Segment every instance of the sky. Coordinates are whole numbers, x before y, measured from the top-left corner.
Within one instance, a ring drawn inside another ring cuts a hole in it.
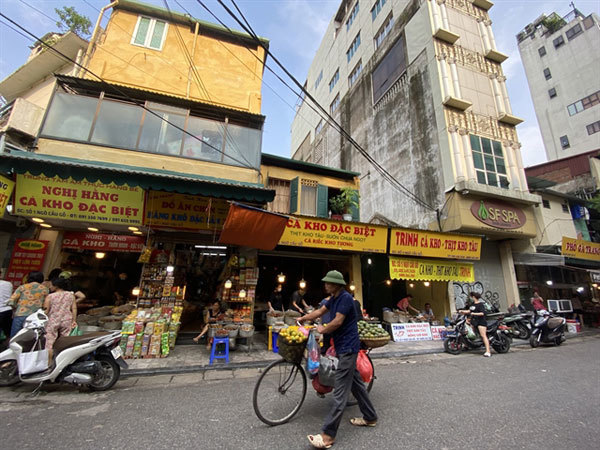
[[[270,50],[300,82],[304,82],[309,67],[329,22],[340,4],[340,0],[237,0],[238,5],[257,34],[270,40]],[[526,78],[517,47],[516,34],[543,13],[548,14],[555,12],[563,16],[570,12],[569,0],[495,0],[490,12],[490,16],[498,50],[510,56],[503,64],[514,115],[525,120],[517,127],[525,167],[547,161]],[[265,70],[262,93],[262,113],[266,118],[263,135],[263,152],[290,157],[290,129],[298,98],[269,72]],[[66,6],[72,6],[95,23],[100,8],[107,4],[109,0],[0,0],[0,11],[38,36],[57,30],[54,9]],[[0,79],[4,79],[26,61],[32,41],[16,33],[5,25],[4,19],[0,18]],[[166,0],[171,9],[182,12],[187,9],[196,18],[216,22],[196,0]],[[215,0],[204,0],[204,4],[218,17],[230,27],[240,29]],[[592,12],[600,14],[600,0],[575,0],[575,6],[586,15]],[[164,7],[164,0],[145,0],[145,2]],[[276,69],[272,60],[267,59],[267,64]],[[108,13],[101,24],[106,25]]]

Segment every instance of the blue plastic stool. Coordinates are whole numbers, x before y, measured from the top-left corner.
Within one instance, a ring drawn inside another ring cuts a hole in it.
[[[210,358],[209,365],[212,365],[215,359],[225,359],[228,364],[229,362],[229,338],[220,338],[214,337],[212,346]],[[225,344],[225,349],[224,353],[216,353],[216,346],[219,344]]]
[[[277,342],[279,333],[277,332],[272,332],[272,349],[274,353],[278,353],[278,347]]]

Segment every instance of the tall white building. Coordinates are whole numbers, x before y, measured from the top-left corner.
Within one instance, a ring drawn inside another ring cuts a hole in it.
[[[509,304],[519,300],[512,261],[512,244],[526,245],[536,232],[533,208],[540,198],[528,192],[515,125],[522,121],[512,113],[501,63],[508,57],[497,48],[488,11],[494,4],[487,0],[342,0],[336,14],[331,20],[307,75],[306,88],[332,115],[357,142],[399,182],[429,206],[419,204],[402,193],[374,169],[361,154],[305,102],[298,109],[292,125],[292,157],[361,173],[361,221],[393,223],[406,227],[485,235],[481,260],[475,263],[477,283]],[[487,207],[500,214],[495,217],[519,217],[520,221],[507,227],[484,218]]]
[[[543,15],[525,27],[517,36],[518,45],[528,81],[547,156],[550,161],[591,151],[600,148],[600,18],[595,14],[591,14],[586,17],[576,9],[565,17],[561,17],[557,14]]]

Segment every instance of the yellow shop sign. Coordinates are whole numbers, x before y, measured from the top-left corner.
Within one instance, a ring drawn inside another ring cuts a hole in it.
[[[200,196],[156,191],[149,191],[146,200],[146,209],[144,219],[144,224],[156,228],[167,228],[195,230],[222,229],[229,210],[229,205],[226,200],[209,198]]]
[[[361,252],[385,253],[387,245],[387,227],[369,225],[352,222],[335,221],[312,218],[291,216],[288,222],[279,243],[281,245],[330,249]]]
[[[563,237],[562,240],[562,255],[568,257],[584,259],[596,261],[600,261],[600,244],[583,240],[579,240]]]
[[[72,178],[64,179],[57,177],[35,176],[28,174],[17,175],[15,202],[15,215],[34,217],[46,219],[56,219],[120,225],[142,225],[144,191],[138,187],[130,187],[126,185],[119,186],[113,183],[89,182],[85,179],[78,181]]]
[[[1,175],[0,176],[0,217],[3,215],[11,195],[15,184],[13,181]]]
[[[457,235],[405,229],[398,229],[392,228],[391,232],[390,247],[390,254],[397,255],[417,256],[472,260],[480,260],[481,238],[475,237]]]
[[[395,279],[433,281],[450,281],[471,282],[475,281],[473,264],[465,262],[463,263],[443,261],[427,260],[394,257],[390,256],[389,261],[390,278]]]

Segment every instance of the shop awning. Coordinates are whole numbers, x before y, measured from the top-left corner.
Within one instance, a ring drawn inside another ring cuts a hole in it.
[[[11,150],[10,153],[4,153],[0,155],[0,170],[4,173],[15,173],[22,174],[28,172],[33,175],[43,174],[48,177],[58,176],[64,179],[71,178],[80,181],[84,179],[90,182],[98,181],[108,184],[112,182],[118,185],[126,184],[132,187],[138,186],[145,190],[150,189],[242,201],[264,203],[272,201],[276,191],[268,189],[257,183],[238,182],[238,181],[158,169],[116,164],[105,162],[83,160],[16,150]]]
[[[282,235],[288,220],[287,216],[232,202],[227,217],[220,236],[219,243],[251,247],[263,250],[271,250],[276,247]]]

